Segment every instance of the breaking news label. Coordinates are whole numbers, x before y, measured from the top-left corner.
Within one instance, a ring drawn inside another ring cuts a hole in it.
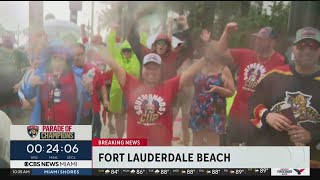
[[[24,174],[35,175],[92,175],[92,131],[92,127],[89,125],[12,125],[10,131],[10,161],[11,175],[20,175]]]

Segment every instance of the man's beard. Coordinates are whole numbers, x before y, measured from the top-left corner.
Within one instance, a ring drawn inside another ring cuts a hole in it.
[[[317,61],[313,60],[306,60],[305,58],[303,59],[299,59],[301,60],[297,59],[296,58],[295,63],[300,66],[304,68],[311,68],[317,66]]]

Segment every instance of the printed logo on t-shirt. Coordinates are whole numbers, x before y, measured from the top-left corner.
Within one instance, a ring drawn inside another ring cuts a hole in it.
[[[313,107],[311,106],[311,102],[312,96],[299,92],[301,91],[293,92],[287,92],[286,90],[286,96],[284,100],[274,105],[271,109],[272,112],[280,113],[282,111],[281,106],[284,104],[288,104],[291,106],[294,116],[295,120],[296,120],[298,125],[301,123],[305,122],[320,123],[320,122],[316,120],[320,119],[320,115],[317,110]]]
[[[245,90],[253,92],[260,81],[265,74],[266,72],[266,68],[262,65],[258,63],[252,63],[254,64],[250,64],[245,68],[244,73],[244,80],[245,82],[243,88]]]
[[[149,126],[157,124],[157,120],[165,113],[166,109],[166,104],[164,100],[161,96],[153,94],[143,94],[136,99],[134,105],[134,109],[136,113],[140,118],[138,122],[137,123],[145,126]]]

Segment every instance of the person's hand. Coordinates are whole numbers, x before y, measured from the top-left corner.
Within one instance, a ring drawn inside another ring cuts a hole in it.
[[[203,29],[201,34],[200,35],[200,39],[201,37],[202,41],[207,42],[209,42],[210,38],[211,32],[207,31],[209,30]]]
[[[266,122],[272,127],[276,130],[282,132],[280,131],[284,131],[288,130],[291,124],[291,121],[289,119],[282,115],[277,113],[269,113],[266,118]]]
[[[210,88],[212,88],[208,91],[206,92],[211,93],[217,92],[217,91],[219,87],[214,85],[209,85]]]
[[[167,25],[168,27],[172,28],[174,23],[174,22],[173,18],[169,17],[168,16]]]
[[[179,24],[184,28],[181,30],[185,30],[189,28],[187,20],[187,17],[184,15],[180,15],[177,19],[178,24]]]
[[[13,86],[13,92],[16,92],[14,93],[18,92],[21,87],[21,83],[20,82],[18,83],[17,84]]]
[[[27,110],[31,110],[32,109],[32,105],[31,104],[28,100],[24,99],[22,99],[22,109]]]
[[[31,78],[31,82],[32,86],[40,85],[44,83],[41,79],[41,77],[36,75],[35,75]]]
[[[109,108],[109,107],[110,104],[108,100],[103,100],[103,104],[102,102],[104,108]]]
[[[290,137],[290,139],[294,144],[299,145],[305,145],[311,142],[312,138],[310,132],[302,127],[300,126],[294,125],[292,125],[289,127],[288,134]]]
[[[82,83],[86,90],[89,94],[92,94],[93,90],[93,87],[92,80],[89,79],[85,77],[85,78],[82,79]]]
[[[225,30],[227,33],[234,32],[238,30],[238,24],[234,22],[231,22],[227,24]]]

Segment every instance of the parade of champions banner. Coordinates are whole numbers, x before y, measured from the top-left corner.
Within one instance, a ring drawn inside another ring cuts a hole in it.
[[[195,175],[290,175],[297,176],[310,175],[310,147],[304,146],[255,147],[245,146],[148,146],[147,139],[92,139],[91,126],[75,125],[61,125],[57,126],[47,125],[12,125],[11,128],[10,148],[10,163],[12,175],[126,175]]]

